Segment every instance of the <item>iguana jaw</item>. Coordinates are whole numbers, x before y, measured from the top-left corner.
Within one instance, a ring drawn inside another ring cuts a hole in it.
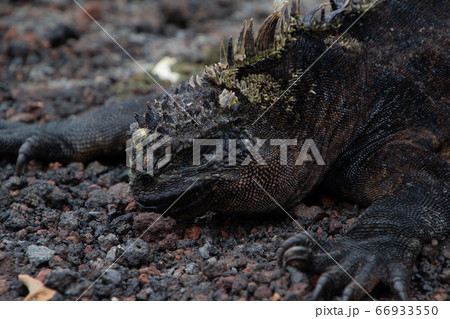
[[[205,179],[204,176],[194,175],[190,176],[176,177],[168,179],[164,182],[155,183],[149,180],[147,175],[140,175],[134,179],[131,185],[134,197],[141,207],[160,213],[177,214],[185,214],[190,216],[204,214],[208,209],[206,204],[211,194],[207,189],[212,189],[215,181]]]

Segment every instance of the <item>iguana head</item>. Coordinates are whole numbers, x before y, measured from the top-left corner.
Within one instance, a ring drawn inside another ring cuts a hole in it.
[[[131,127],[132,138],[128,146],[131,171],[130,182],[136,199],[142,206],[162,212],[169,208],[171,212],[182,212],[190,215],[211,210],[222,212],[260,212],[274,209],[277,205],[272,199],[288,206],[309,192],[322,175],[324,170],[317,166],[317,162],[303,165],[297,163],[310,158],[310,154],[300,154],[304,148],[305,139],[316,130],[310,120],[306,106],[319,103],[314,90],[319,90],[312,75],[302,85],[297,79],[309,64],[327,46],[304,31],[306,24],[314,24],[315,12],[300,23],[298,12],[299,1],[291,1],[291,11],[289,1],[276,1],[276,9],[265,21],[254,37],[252,20],[245,22],[236,43],[230,38],[227,51],[222,53],[226,60],[206,68],[202,76],[192,77],[188,83],[183,83],[169,94],[149,105],[149,110],[144,116],[136,115],[136,122]],[[314,142],[324,145],[326,137],[320,137]],[[315,77],[320,78],[321,74],[317,73]],[[301,45],[302,49],[294,47]]]
[[[214,79],[205,75],[201,78],[194,79],[194,85],[183,83],[168,95],[152,103],[144,116],[136,115],[136,122],[131,126],[132,135],[128,147],[130,162],[130,180],[135,199],[143,206],[162,213],[178,199],[170,209],[171,213],[177,211],[191,215],[195,213],[203,213],[208,210],[223,211],[262,211],[272,207],[272,203],[256,185],[253,179],[259,176],[263,179],[268,178],[273,182],[288,172],[272,171],[278,160],[275,147],[269,145],[269,139],[275,127],[281,132],[281,121],[279,126],[266,118],[253,127],[252,123],[265,108],[252,109],[256,106],[238,89],[218,85]],[[258,144],[258,139],[267,139],[258,152],[265,163],[259,163],[247,148]],[[279,133],[278,138],[286,135]],[[220,64],[213,67],[220,68]]]
[[[127,148],[130,161],[130,180],[136,200],[142,205],[162,212],[167,208],[182,194],[186,192],[178,201],[171,210],[195,208],[211,199],[208,190],[214,189],[218,179],[229,171],[219,159],[208,162],[202,155],[198,164],[193,162],[193,141],[204,139],[220,139],[231,132],[234,127],[238,132],[242,119],[238,116],[234,116],[232,110],[222,108],[219,101],[221,92],[220,88],[210,83],[204,78],[196,77],[188,83],[183,83],[167,95],[149,105],[149,110],[144,116],[136,115],[137,123],[132,124],[131,129],[132,135]],[[203,155],[208,149],[202,148]]]
[[[256,132],[251,126],[251,120],[255,118],[250,108],[254,106],[239,92],[219,86],[214,80],[205,75],[194,79],[194,83],[183,83],[169,94],[151,104],[147,113],[142,116],[136,115],[136,122],[131,126],[132,135],[128,147],[130,162],[130,181],[136,200],[143,206],[163,213],[174,201],[170,213],[178,211],[191,215],[195,212],[200,214],[208,210],[223,211],[253,211],[258,209],[251,207],[258,202],[251,201],[254,196],[250,190],[250,184],[254,183],[251,178],[259,165],[253,160],[246,165],[242,164],[250,154],[244,143],[248,140],[252,144],[256,143],[257,137],[251,135]],[[266,148],[261,148],[260,153],[267,152]],[[222,67],[216,64],[215,68]]]

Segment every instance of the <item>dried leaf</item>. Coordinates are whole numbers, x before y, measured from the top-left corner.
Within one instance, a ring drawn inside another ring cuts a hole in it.
[[[28,275],[22,274],[17,277],[27,288],[30,293],[25,297],[24,301],[47,301],[52,299],[56,292],[55,290],[45,287],[43,283],[37,279],[35,279]]]

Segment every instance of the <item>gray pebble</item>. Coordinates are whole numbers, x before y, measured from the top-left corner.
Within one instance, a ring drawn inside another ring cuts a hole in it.
[[[192,262],[192,263],[187,264],[187,265],[185,269],[185,273],[193,275],[197,274],[199,271],[200,270],[198,265],[197,264]]]
[[[54,255],[55,251],[43,246],[30,245],[26,250],[26,254],[30,262],[31,263],[37,266],[49,262]]]
[[[11,211],[10,215],[9,216],[5,222],[4,225],[8,230],[17,231],[22,229],[28,226],[28,222],[26,218],[23,213],[15,211]]]
[[[106,252],[109,251],[110,248],[119,244],[119,238],[114,234],[110,233],[106,235],[101,235],[98,239],[100,243],[100,249]]]
[[[120,284],[122,279],[121,277],[121,273],[117,270],[112,269],[108,269],[104,274],[102,277],[104,283],[107,284],[119,285]]]
[[[250,247],[246,247],[245,249],[245,253],[251,256],[260,255],[262,256],[264,253],[264,249],[262,245],[258,243],[253,243]]]
[[[106,260],[111,262],[115,261],[117,257],[116,258],[118,249],[117,247],[112,247],[112,249],[111,247],[107,253],[106,258]]]
[[[86,205],[87,208],[94,208],[103,207],[113,202],[113,199],[111,195],[106,191],[102,189],[98,189],[100,190],[95,190],[90,193],[90,196],[85,205]]]
[[[149,253],[149,246],[146,242],[141,239],[129,239],[126,244],[125,249],[124,256],[125,260],[129,262],[133,266],[138,266],[148,261]]]
[[[60,225],[61,228],[68,230],[74,230],[78,228],[79,224],[79,219],[76,213],[72,211],[68,211],[61,214],[59,226]]]
[[[213,255],[217,254],[218,251],[217,248],[212,245],[208,242],[207,242],[199,249],[199,253],[202,258],[206,260],[207,259],[211,258],[211,255]]]

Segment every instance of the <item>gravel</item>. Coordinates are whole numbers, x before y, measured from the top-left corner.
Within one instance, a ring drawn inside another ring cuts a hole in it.
[[[218,252],[217,248],[212,245],[208,242],[206,242],[200,249],[199,247],[199,252],[200,256],[204,259],[210,259],[212,254],[213,255],[214,255],[218,253]]]
[[[141,239],[130,239],[126,241],[125,248],[123,254],[124,259],[131,265],[135,267],[145,263],[147,263],[149,255],[149,246],[146,242]]]
[[[43,264],[47,263],[51,260],[55,253],[55,251],[43,246],[30,245],[26,250],[26,255],[30,263],[36,266],[39,266]]]
[[[106,285],[111,284],[115,286],[119,285],[122,281],[121,275],[120,271],[112,269],[109,269],[103,274],[102,279],[103,281]]]
[[[28,226],[28,221],[27,217],[24,213],[15,211],[10,211],[6,220],[4,224],[5,228],[12,231],[18,231]]]

